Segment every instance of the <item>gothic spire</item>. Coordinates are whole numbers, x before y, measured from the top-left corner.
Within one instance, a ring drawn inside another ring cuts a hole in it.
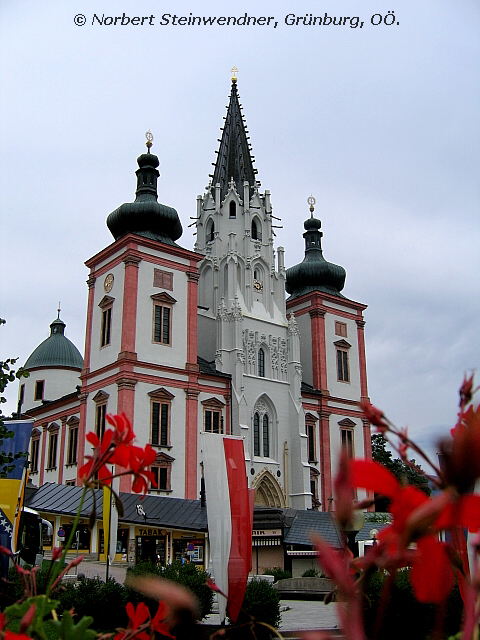
[[[221,138],[214,171],[212,178],[212,191],[218,183],[221,187],[221,194],[222,200],[227,192],[232,178],[235,183],[238,193],[243,193],[243,182],[247,180],[251,187],[255,186],[257,170],[253,166],[253,161],[245,123],[242,115],[237,86],[237,79],[235,74],[232,79],[230,99]]]

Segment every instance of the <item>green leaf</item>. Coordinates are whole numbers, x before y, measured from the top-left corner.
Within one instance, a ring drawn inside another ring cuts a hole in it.
[[[53,622],[58,632],[58,638],[62,640],[93,640],[97,635],[96,631],[88,628],[92,623],[94,619],[90,616],[85,616],[75,625],[70,612],[65,611],[62,616],[61,620]]]

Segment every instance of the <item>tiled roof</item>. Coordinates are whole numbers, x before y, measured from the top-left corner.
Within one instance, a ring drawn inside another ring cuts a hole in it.
[[[82,487],[78,487],[65,485],[61,485],[54,483],[44,483],[27,502],[29,507],[38,511],[62,514],[75,514],[78,508],[82,491]],[[102,489],[98,489],[87,492],[82,510],[81,515],[88,517],[92,511],[95,497],[97,518],[102,516]]]
[[[284,543],[312,547],[311,536],[312,532],[318,534],[328,543],[337,548],[342,547],[341,536],[331,513],[325,512],[309,511],[297,511],[290,528],[284,539]]]
[[[209,361],[199,356],[197,358],[197,363],[199,367],[199,371],[204,374],[215,375],[230,378],[230,374],[228,374],[218,371],[215,366],[215,361]]]

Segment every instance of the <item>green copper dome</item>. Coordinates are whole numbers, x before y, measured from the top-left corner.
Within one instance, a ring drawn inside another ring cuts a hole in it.
[[[322,221],[313,217],[313,212],[311,218],[307,219],[304,224],[306,231],[303,235],[305,239],[305,259],[300,263],[286,270],[286,291],[291,294],[290,298],[295,298],[313,291],[322,291],[336,296],[343,297],[340,292],[344,286],[347,271],[342,267],[326,261],[322,253],[321,240],[323,234],[320,230]]]
[[[69,367],[81,370],[83,366],[83,359],[80,353],[74,344],[64,335],[65,324],[59,317],[50,324],[51,335],[39,345],[28,358],[24,366],[27,369],[53,367]]]
[[[157,185],[159,160],[157,156],[150,153],[150,148],[147,153],[140,155],[137,160],[139,168],[136,172],[137,180],[136,200],[131,203],[124,203],[110,214],[107,219],[107,226],[116,240],[128,233],[132,233],[171,245],[182,235],[182,227],[177,212],[174,208],[158,203]]]

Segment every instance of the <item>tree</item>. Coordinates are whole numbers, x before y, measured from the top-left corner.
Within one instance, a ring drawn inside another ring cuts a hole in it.
[[[399,458],[393,458],[393,453],[386,448],[387,442],[381,433],[376,433],[372,435],[372,456],[373,460],[381,464],[394,474],[401,484],[405,484],[413,485],[428,495],[431,493],[427,477],[421,468],[414,459],[405,462]],[[385,511],[388,504],[388,500],[377,500],[376,507],[378,511]]]
[[[9,383],[29,376],[29,373],[21,367],[16,370],[13,368],[18,358],[9,358],[4,361],[0,361],[0,404],[6,403],[6,399],[3,394],[8,384]],[[14,434],[5,423],[5,418],[0,407],[0,478],[6,477],[7,473],[13,469],[13,463],[17,458],[25,457],[26,453],[20,452],[14,455],[2,452],[2,444],[5,439],[12,438]],[[6,323],[5,319],[0,318],[0,326]]]

